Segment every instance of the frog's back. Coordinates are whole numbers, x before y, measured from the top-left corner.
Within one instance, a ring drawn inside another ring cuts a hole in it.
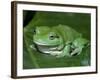
[[[81,34],[75,30],[68,26],[64,25],[59,25],[55,27],[56,29],[62,37],[65,43],[66,42],[68,41],[69,42],[75,40],[76,38],[81,36]]]

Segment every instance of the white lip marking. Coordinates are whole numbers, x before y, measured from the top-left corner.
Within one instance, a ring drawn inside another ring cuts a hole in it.
[[[37,47],[39,50],[40,51],[44,53],[49,53],[49,54],[53,51],[57,51],[57,47],[53,46],[49,46],[37,45]]]
[[[57,47],[53,47],[55,48],[50,48],[50,50],[57,50]]]

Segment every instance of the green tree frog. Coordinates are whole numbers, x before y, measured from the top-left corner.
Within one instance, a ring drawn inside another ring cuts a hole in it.
[[[58,24],[60,25],[50,27],[46,26],[39,26],[35,27],[33,37],[33,45],[31,47],[34,49],[46,54],[49,54],[53,56],[60,57],[69,56],[69,57],[73,56],[78,55],[82,52],[83,48],[90,42],[88,40],[82,37],[82,34],[81,34],[75,30],[69,27],[69,26]]]

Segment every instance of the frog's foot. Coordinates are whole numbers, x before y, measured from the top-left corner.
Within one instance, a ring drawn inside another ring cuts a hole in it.
[[[76,49],[72,49],[70,52],[70,55],[73,56],[79,55],[82,51],[82,48],[74,48]]]
[[[53,51],[50,53],[53,57],[54,56],[57,58],[61,58],[65,56],[66,55],[62,52],[64,51]]]
[[[31,49],[36,50],[36,49],[34,45],[30,45],[30,47]]]
[[[53,56],[57,56],[61,54],[63,52],[61,51],[52,51],[49,53]]]

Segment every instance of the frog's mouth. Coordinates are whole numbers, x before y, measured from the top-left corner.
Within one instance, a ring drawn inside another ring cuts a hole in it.
[[[36,47],[40,52],[45,53],[51,53],[51,51],[57,51],[58,45],[48,46],[50,45],[40,45],[36,44]]]

